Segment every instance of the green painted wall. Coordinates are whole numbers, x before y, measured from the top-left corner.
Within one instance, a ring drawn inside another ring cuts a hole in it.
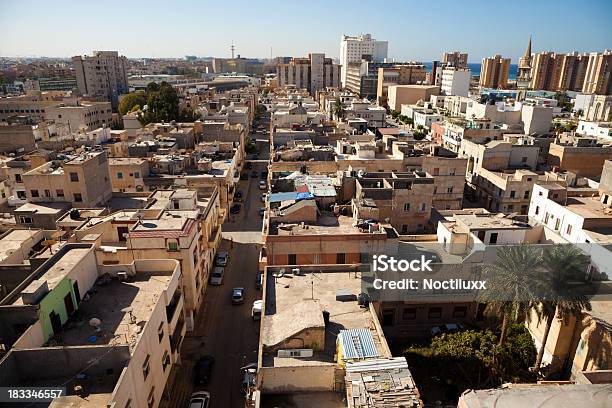
[[[53,311],[59,315],[63,326],[69,318],[64,302],[64,297],[70,292],[76,310],[78,306],[75,295],[73,292],[73,281],[65,277],[53,290],[44,297],[40,303],[40,319],[42,324],[45,343],[54,334],[49,314]]]

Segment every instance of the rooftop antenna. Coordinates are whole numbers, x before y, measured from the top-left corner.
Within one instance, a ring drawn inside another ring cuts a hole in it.
[[[231,54],[231,58],[234,59],[234,55],[235,47],[233,43],[233,39],[230,47]]]

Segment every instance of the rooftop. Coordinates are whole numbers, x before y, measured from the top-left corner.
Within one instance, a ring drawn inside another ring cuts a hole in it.
[[[306,224],[302,225],[298,223],[281,223],[277,225],[271,225],[270,231],[270,235],[286,236],[305,235],[340,235],[361,234],[360,229],[354,225],[354,218],[347,216],[337,216],[325,215],[318,217],[316,224]],[[380,229],[378,233],[384,233]]]
[[[581,216],[584,218],[593,218],[608,219],[612,220],[612,212],[606,209],[608,208],[602,204],[599,197],[568,197],[564,206],[572,212]]]
[[[111,278],[107,279],[99,278],[95,285],[95,294],[79,305],[79,311],[75,320],[69,325],[65,325],[60,335],[63,346],[122,344],[135,345],[141,332],[149,318],[160,296],[168,286],[172,276],[152,273],[139,272],[128,281],[124,282]],[[102,321],[98,331],[88,323],[93,317]]]
[[[44,237],[40,234],[41,230],[36,229],[34,230],[13,230],[0,239],[0,263],[6,260],[13,253],[22,249],[23,245],[28,241],[32,241],[32,245]],[[22,255],[23,260],[28,258],[28,252],[26,251]]]

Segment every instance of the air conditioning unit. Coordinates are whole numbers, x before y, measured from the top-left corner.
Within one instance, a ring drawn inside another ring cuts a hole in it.
[[[277,357],[282,358],[305,358],[312,357],[313,355],[313,350],[311,349],[288,349],[284,350],[279,350],[278,353]]]
[[[125,271],[121,271],[117,272],[117,278],[121,281],[127,281],[128,277],[128,273]]]

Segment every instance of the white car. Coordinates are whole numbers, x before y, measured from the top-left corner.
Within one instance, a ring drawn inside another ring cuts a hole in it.
[[[255,300],[253,304],[251,312],[251,316],[253,320],[260,320],[261,318],[262,309],[263,301],[261,300]]]
[[[265,193],[261,195],[261,200],[262,202],[266,202],[267,198],[267,193]]]
[[[227,264],[229,255],[228,252],[219,252],[216,256],[216,265],[219,266],[226,266]]]
[[[224,272],[224,268],[222,267],[215,267],[211,275],[210,280],[210,284],[213,285],[221,285],[223,280]]]
[[[209,408],[210,402],[210,393],[205,391],[197,391],[199,392],[194,392],[191,396],[189,403],[188,408]]]
[[[261,190],[265,190],[267,189],[267,185],[265,181],[261,180],[259,183],[259,189]]]

